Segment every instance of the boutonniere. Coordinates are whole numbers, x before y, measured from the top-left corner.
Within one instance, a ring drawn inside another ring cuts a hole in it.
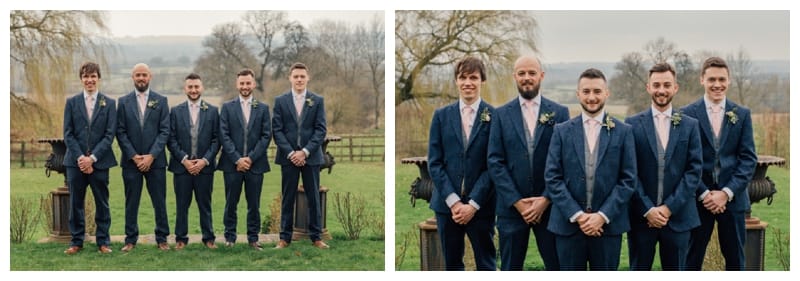
[[[155,109],[158,104],[158,100],[150,100],[149,102],[148,100],[147,106],[153,109]]]
[[[682,117],[682,113],[680,112],[675,112],[672,114],[671,121],[673,128],[679,125],[681,121]]]
[[[726,112],[725,114],[728,118],[729,122],[733,125],[735,125],[738,121],[738,115],[736,114],[737,108],[735,107],[731,110]]]
[[[201,101],[200,105],[200,109],[204,111],[206,111],[208,108],[208,106],[206,102],[202,101]]]
[[[546,112],[541,115],[538,121],[539,121],[539,123],[544,125],[545,124],[552,126],[555,122],[553,119],[555,115],[555,112]]]
[[[606,127],[607,131],[607,132],[610,136],[610,131],[615,128],[615,124],[613,120],[610,115],[607,114],[605,120],[605,122],[601,125],[604,127]]]
[[[253,109],[257,108],[258,104],[258,102],[254,97],[251,102],[251,106]]]
[[[98,104],[102,107],[105,107],[106,106],[106,102],[105,97],[101,96],[98,102],[100,103]]]
[[[487,110],[489,109],[485,107],[483,111],[481,112],[480,119],[483,122],[490,122],[491,120],[491,113]]]
[[[306,98],[306,103],[308,107],[313,107],[314,103],[312,99],[310,98]]]

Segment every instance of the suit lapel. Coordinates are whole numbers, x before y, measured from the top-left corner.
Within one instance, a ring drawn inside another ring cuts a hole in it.
[[[726,113],[733,110],[735,106],[733,103],[726,99],[725,109],[723,113],[722,123],[720,127],[719,147],[723,147],[727,138],[727,136],[734,125],[729,118]]]
[[[78,97],[79,103],[77,106],[79,106],[81,110],[80,111],[85,121],[86,119],[87,124],[91,124],[91,120],[89,120],[88,113],[86,109],[86,100],[83,93],[81,93],[79,99]],[[96,108],[95,106],[95,110],[96,112]],[[93,116],[94,118],[94,113]]]
[[[310,94],[307,90],[306,92],[306,95],[304,96],[302,106],[301,104],[300,123],[302,123],[303,122],[308,114],[309,108],[311,107],[307,108],[308,106],[305,101],[306,100],[310,98]]]
[[[525,134],[525,127],[524,129],[525,123],[522,114],[521,107],[519,103],[518,99],[514,99],[510,105],[511,107],[507,114],[510,114],[509,119],[518,122],[512,122],[512,126],[514,129],[524,147],[527,146],[527,140]]]
[[[192,122],[191,119],[191,112],[188,108],[189,106],[188,101],[179,105],[176,109],[177,110],[176,115],[179,119],[179,122],[183,123],[186,128],[190,128],[191,131]]]
[[[485,105],[482,101],[480,102],[478,110],[473,118],[473,125],[470,133],[470,137],[466,146],[465,145],[465,150],[469,148],[475,138],[476,134],[480,131],[482,126],[483,126],[483,122],[480,119],[480,115],[482,111],[486,109]]]
[[[676,126],[670,122],[668,128],[670,130],[668,143],[664,158],[665,163],[669,163],[671,157],[677,144],[676,142],[679,140],[684,130],[681,128],[680,124]]]
[[[581,136],[579,137],[571,137],[570,139],[572,140],[576,155],[580,162],[580,168],[585,174],[585,150],[584,145],[586,137],[584,131],[583,126],[580,115],[579,116],[571,120],[571,132],[570,136]]]
[[[535,151],[536,148],[546,126],[550,126],[547,124],[537,124],[534,134],[534,146],[533,150]],[[543,114],[551,112],[550,108],[550,104],[543,98],[542,99],[542,103],[539,110],[539,114],[536,118],[536,122],[538,122]]]
[[[694,114],[698,120],[702,131],[704,136],[710,144],[714,144],[713,136],[714,135],[706,109],[704,100],[700,100],[689,108],[694,111]]]
[[[286,96],[285,103],[284,101],[284,106],[288,107],[288,112],[292,112],[291,117],[298,125],[300,124],[300,120],[298,117],[298,113],[295,108],[294,103],[294,94],[290,91]]]
[[[147,99],[144,106],[145,106],[144,113],[145,111],[144,117],[143,115],[144,121],[140,122],[143,124],[145,124],[148,117],[151,114],[152,108],[151,109],[149,105],[151,101],[151,100],[155,100],[153,91],[152,93],[151,91],[148,95]]]
[[[464,142],[464,134],[463,132],[461,116],[459,108],[459,103],[457,102],[448,107],[445,113],[446,120],[451,121],[450,124],[451,130],[453,130],[454,134],[459,137],[456,138],[459,143],[465,151],[467,146]]]
[[[611,138],[616,134],[614,129],[610,129],[609,127],[605,127],[601,125],[600,129],[600,133],[598,137],[599,141],[598,146],[596,150],[597,156],[597,163],[599,164],[603,158]],[[607,113],[605,114],[602,120],[610,120],[610,122],[616,123],[616,121],[609,117]],[[598,167],[599,165],[595,166]]]
[[[657,130],[656,132],[654,122],[652,119],[652,109],[646,111],[644,115],[640,116],[639,121],[643,130],[647,140],[652,153],[657,159],[658,155],[658,140],[656,139],[657,135]]]

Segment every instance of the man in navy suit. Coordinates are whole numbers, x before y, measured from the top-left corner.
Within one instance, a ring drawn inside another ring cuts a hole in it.
[[[184,90],[188,100],[172,108],[170,112],[170,134],[168,145],[171,155],[168,169],[174,174],[173,179],[174,190],[176,198],[176,216],[175,229],[176,251],[184,248],[188,242],[188,210],[191,204],[193,192],[196,199],[199,212],[202,241],[209,249],[216,249],[211,209],[213,182],[216,158],[219,148],[219,117],[218,108],[201,99],[203,88],[201,77],[194,72],[185,77]]]
[[[685,270],[686,258],[688,253],[690,230],[697,227],[700,223],[693,200],[696,188],[699,183],[703,160],[699,129],[697,120],[673,109],[671,102],[679,87],[676,81],[676,72],[669,63],[658,63],[650,69],[646,88],[652,99],[651,108],[626,119],[626,123],[632,125],[636,149],[638,178],[635,192],[631,199],[630,214],[631,229],[628,234],[630,270],[652,270],[657,242],[659,246],[660,262],[663,270]]]
[[[438,232],[443,250],[446,270],[464,270],[464,239],[465,233],[470,240],[474,254],[477,270],[496,270],[496,252],[493,239],[495,220],[494,214],[495,194],[488,172],[486,157],[489,138],[490,125],[494,110],[492,106],[482,101],[480,94],[481,87],[486,80],[485,67],[481,60],[475,57],[466,57],[455,65],[455,84],[459,92],[459,101],[438,109],[434,113],[430,129],[428,153],[429,170],[435,186],[429,206],[436,214]]]
[[[100,68],[96,63],[86,62],[80,68],[79,75],[84,91],[68,98],[65,107],[63,128],[65,144],[67,148],[63,163],[66,169],[66,174],[70,196],[69,228],[72,236],[69,248],[63,252],[69,255],[75,254],[82,250],[85,237],[85,199],[87,186],[91,187],[95,205],[96,241],[100,253],[111,253],[109,234],[109,230],[111,219],[109,205],[109,168],[118,165],[111,147],[116,127],[116,108],[114,100],[99,92],[98,88],[101,77]]]
[[[531,229],[535,235],[538,249],[544,263],[545,270],[559,270],[554,234],[547,229],[550,213],[550,197],[545,191],[544,170],[549,146],[554,126],[569,119],[569,112],[567,108],[539,95],[539,91],[544,75],[539,58],[531,56],[523,56],[516,60],[513,75],[520,95],[497,109],[496,121],[492,122],[488,160],[492,179],[497,191],[497,214],[501,259],[501,270],[522,270],[528,247],[528,243]]]
[[[745,222],[745,212],[750,206],[747,187],[752,177],[757,161],[754,145],[752,123],[750,110],[727,99],[726,95],[730,80],[729,70],[724,60],[717,57],[710,57],[703,64],[700,81],[706,91],[703,98],[682,108],[686,114],[699,120],[702,138],[703,158],[702,181],[696,191],[697,207],[701,224],[698,228],[692,230],[689,254],[687,264],[689,270],[701,270],[708,243],[716,221],[721,252],[725,259],[725,270],[744,270],[745,265],[744,248],[746,235]]]
[[[135,90],[120,98],[118,111],[117,139],[121,150],[121,163],[125,194],[125,244],[122,249],[123,252],[131,251],[137,243],[139,234],[138,214],[144,178],[147,182],[147,190],[154,208],[155,222],[155,235],[158,248],[165,251],[170,249],[167,243],[167,238],[169,230],[166,207],[166,169],[167,165],[165,148],[169,135],[169,107],[167,98],[149,89],[149,83],[152,76],[149,68],[146,64],[140,63],[134,66],[132,74]]]
[[[225,228],[224,234],[226,247],[232,247],[236,240],[237,206],[241,196],[243,183],[247,207],[246,223],[247,227],[247,239],[250,247],[259,251],[263,249],[258,241],[260,229],[260,200],[264,173],[270,171],[267,155],[267,149],[271,140],[271,134],[270,115],[268,105],[257,100],[253,95],[253,90],[256,86],[253,70],[244,69],[237,73],[236,85],[239,95],[234,99],[223,104],[220,115],[220,137],[222,145],[222,152],[217,169],[222,170],[225,184],[225,195],[226,201],[223,221]]]
[[[275,163],[281,166],[281,180],[282,190],[280,239],[275,248],[283,248],[288,247],[292,240],[294,206],[300,177],[302,177],[304,192],[306,196],[309,208],[309,236],[314,246],[321,249],[326,249],[330,246],[321,240],[321,220],[319,188],[319,175],[320,167],[324,162],[322,147],[326,134],[326,120],[323,97],[307,90],[307,84],[310,79],[308,67],[301,63],[296,63],[289,69],[289,79],[292,87],[291,91],[276,97],[274,104],[274,116],[272,121],[277,149]]]
[[[580,74],[577,96],[583,110],[581,115],[555,127],[550,146],[545,172],[546,187],[553,204],[548,229],[556,234],[556,248],[561,270],[586,270],[587,261],[591,270],[617,270],[619,263],[622,234],[629,230],[628,204],[636,183],[636,157],[632,130],[630,126],[612,117],[604,111],[604,104],[610,94],[602,71],[591,68]]]

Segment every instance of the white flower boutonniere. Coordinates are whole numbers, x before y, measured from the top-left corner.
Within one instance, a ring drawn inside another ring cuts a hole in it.
[[[555,112],[546,112],[541,115],[538,121],[539,121],[540,124],[553,126],[555,124],[555,120],[553,119],[555,115]]]
[[[737,108],[735,107],[730,111],[728,111],[724,114],[728,117],[728,121],[733,125],[735,125],[738,121],[738,115],[736,114]]]
[[[200,108],[201,110],[206,111],[208,108],[208,104],[206,102],[202,101],[201,100]]]
[[[251,102],[251,106],[253,109],[257,108],[258,104],[258,102],[254,97]]]
[[[673,126],[673,128],[679,125],[681,121],[682,117],[682,113],[680,112],[674,112],[671,118],[671,122]]]
[[[615,128],[615,123],[611,117],[611,116],[607,114],[605,120],[605,122],[601,125],[604,127],[606,127],[607,131],[607,132],[610,136],[610,131]]]
[[[101,96],[98,102],[101,107],[105,107],[106,106],[106,102],[105,97]]]
[[[152,100],[148,101],[148,102],[147,106],[153,109],[155,109],[158,104],[158,100]]]
[[[314,103],[312,99],[310,98],[306,98],[306,103],[308,107],[313,107]]]
[[[483,122],[490,122],[491,120],[491,114],[488,110],[488,108],[484,108],[480,116],[480,120]]]

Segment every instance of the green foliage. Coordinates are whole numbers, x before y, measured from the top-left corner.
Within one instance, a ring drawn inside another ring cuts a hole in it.
[[[361,196],[347,192],[343,195],[337,192],[332,195],[334,195],[334,199],[333,203],[336,216],[343,228],[348,240],[355,240],[359,239],[360,235],[367,223],[367,215],[365,211],[366,204],[365,199]]]
[[[36,204],[38,200],[16,196],[11,196],[10,231],[11,242],[16,243],[21,243],[30,239],[31,239],[40,223],[41,215],[40,208]]]

